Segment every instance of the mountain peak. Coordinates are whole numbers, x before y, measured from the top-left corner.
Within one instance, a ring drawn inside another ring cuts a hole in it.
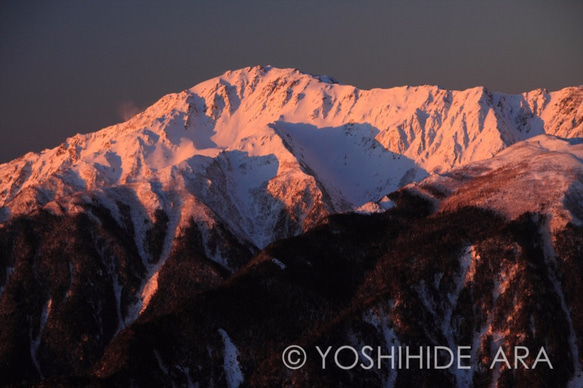
[[[545,94],[529,93],[513,96],[490,92],[481,87],[460,91],[445,90],[436,86],[406,86],[387,89],[362,90],[353,86],[339,84],[331,77],[314,75],[290,68],[282,69],[270,66],[255,66],[228,72],[178,93],[168,94],[144,111],[127,121],[93,133],[71,137],[59,147],[23,157],[0,166],[0,222],[54,202],[52,209],[74,209],[76,201],[83,201],[81,193],[104,192],[121,187],[128,188],[151,217],[158,208],[176,208],[179,213],[185,211],[183,195],[192,196],[229,220],[231,227],[259,247],[272,240],[274,227],[285,208],[289,231],[297,232],[321,215],[330,212],[353,210],[409,183],[419,181],[432,172],[444,172],[473,161],[488,159],[513,143],[544,133],[566,137],[583,136],[583,93],[580,87]],[[169,193],[182,199],[169,199]]]
[[[320,75],[303,71],[296,68],[279,68],[268,65],[257,65],[236,70],[231,70],[226,72],[215,79],[226,81],[232,84],[238,84],[242,80],[254,79],[256,77],[263,77],[271,79],[295,79],[307,76],[324,83],[333,84],[338,84],[339,82],[333,77],[326,75]]]

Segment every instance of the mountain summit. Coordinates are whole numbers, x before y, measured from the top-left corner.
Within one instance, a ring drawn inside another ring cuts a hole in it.
[[[551,330],[550,350],[563,369],[532,375],[547,381],[580,382],[582,345],[580,261],[583,195],[583,86],[552,92],[537,90],[517,95],[500,94],[480,87],[457,92],[429,86],[364,90],[341,84],[329,76],[317,76],[290,69],[257,66],[229,72],[176,94],[169,94],[128,121],[89,134],[73,136],[54,149],[27,154],[0,167],[0,374],[10,383],[41,380],[59,385],[62,377],[71,385],[152,383],[186,385],[190,383],[273,386],[283,385],[314,386],[306,376],[320,376],[315,365],[305,372],[280,369],[282,345],[371,338],[376,342],[475,345],[475,356],[491,361],[493,345],[545,344],[544,332]],[[323,385],[339,386],[360,377],[389,386],[418,386],[433,380],[439,386],[483,386],[516,378],[505,368],[485,372],[476,364],[474,373],[429,372],[421,375],[380,371],[369,376],[336,374],[317,380]],[[557,317],[558,326],[552,330],[545,325],[549,314]],[[541,302],[533,306],[525,295],[537,295]]]
[[[365,90],[339,84],[330,77],[309,75],[298,70],[256,66],[226,73],[182,92],[165,96],[143,112],[129,120],[94,133],[70,137],[59,147],[36,154],[32,153],[0,166],[0,221],[44,207],[60,212],[70,212],[89,198],[100,201],[114,214],[120,213],[114,203],[121,200],[133,209],[144,208],[143,214],[132,214],[134,220],[151,219],[158,208],[172,215],[172,227],[176,228],[188,221],[192,214],[215,213],[244,241],[260,248],[277,238],[300,233],[325,214],[353,210],[407,184],[470,162],[489,158],[511,144],[541,134],[570,138],[583,136],[583,88],[567,88],[553,93],[537,90],[519,95],[506,95],[492,92],[480,87],[458,92],[428,86]]]

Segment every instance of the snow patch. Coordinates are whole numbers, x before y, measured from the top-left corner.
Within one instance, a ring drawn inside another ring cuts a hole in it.
[[[383,352],[383,354],[396,354],[397,350],[401,345],[395,332],[394,328],[389,326],[389,315],[382,308],[377,311],[371,310],[366,311],[363,316],[364,321],[374,326],[379,333],[383,336],[386,348]],[[386,369],[383,366],[382,370],[388,370],[388,375],[385,374],[382,385],[384,387],[394,387],[398,374],[397,361],[395,361],[395,368],[391,368],[391,366],[387,365]],[[393,305],[392,300],[388,304]],[[390,351],[394,348],[395,351]]]
[[[373,202],[368,202],[357,208],[356,207],[355,212],[361,214],[369,214],[378,213],[383,211],[379,205],[377,203]]]
[[[568,325],[569,331],[569,336],[568,340],[570,352],[572,356],[573,360],[574,376],[568,386],[581,387],[580,382],[583,382],[583,371],[579,359],[579,350],[577,344],[577,339],[574,328],[571,313],[567,305],[565,296],[561,284],[556,275],[554,268],[556,268],[556,255],[550,230],[550,222],[545,225],[542,225],[540,229],[540,233],[543,238],[544,246],[544,255],[548,270],[549,278],[553,285],[556,293],[558,297]]]
[[[240,386],[244,381],[244,377],[239,364],[238,358],[239,352],[233,343],[228,335],[225,330],[219,329],[218,331],[221,335],[224,346],[224,369],[226,377],[227,386],[230,388],[236,388]]]
[[[474,246],[466,246],[463,250],[459,257],[460,270],[455,280],[455,288],[453,292],[448,294],[449,304],[443,306],[443,310],[442,333],[446,339],[449,349],[455,349],[457,346],[454,337],[456,331],[452,317],[460,295],[467,283],[472,280],[475,272],[475,267],[476,255]],[[471,369],[464,369],[450,368],[450,370],[456,377],[456,381],[457,387],[462,388],[472,385],[474,365]],[[471,359],[475,361],[475,356]]]
[[[378,213],[383,212],[392,208],[395,206],[395,203],[389,199],[387,195],[386,195],[378,201],[374,202],[370,201],[355,209],[355,212],[362,214],[367,214]]]
[[[168,375],[168,369],[167,367],[161,358],[161,357],[158,351],[154,349],[154,355],[158,365],[164,374],[164,375]]]
[[[460,262],[461,270],[464,275],[464,280],[463,284],[464,286],[473,281],[476,271],[476,267],[479,260],[481,259],[479,255],[476,251],[474,245],[464,248],[464,251],[460,257]]]
[[[143,289],[141,294],[142,302],[141,308],[139,312],[140,315],[146,310],[152,298],[156,292],[158,287],[158,279],[159,271],[156,271],[150,278],[146,283]]]
[[[44,379],[44,375],[41,369],[40,364],[38,361],[38,354],[42,338],[43,333],[52,307],[52,298],[48,298],[50,299],[44,304],[42,313],[41,313],[38,331],[36,335],[37,336],[33,335],[33,328],[31,323],[29,334],[30,344],[30,352],[31,358],[36,369],[42,379]]]
[[[503,266],[502,271],[498,273],[498,277],[494,279],[493,298],[495,302],[500,296],[504,294],[510,285],[510,283],[520,272],[520,267],[516,264],[506,263]]]
[[[8,282],[14,270],[14,267],[8,266],[6,268],[5,284],[4,285],[0,287],[0,296],[1,296],[4,290],[6,284],[8,284]]]
[[[272,262],[282,269],[283,271],[286,267],[286,265],[282,262],[276,258],[272,258]]]

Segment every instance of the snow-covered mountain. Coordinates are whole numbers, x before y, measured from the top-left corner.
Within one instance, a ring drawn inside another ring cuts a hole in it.
[[[507,95],[478,88],[454,92],[431,86],[365,90],[340,84],[331,77],[310,75],[294,69],[255,67],[229,72],[179,93],[167,95],[134,118],[94,133],[70,137],[61,146],[0,165],[0,374],[10,382],[45,380],[49,384],[89,385],[176,384],[224,385],[243,381],[252,385],[338,386],[360,377],[389,386],[417,386],[432,380],[439,386],[484,386],[510,378],[508,370],[484,371],[455,375],[447,371],[417,375],[379,371],[371,375],[321,375],[314,364],[293,374],[280,364],[283,345],[323,341],[358,344],[362,341],[456,345],[475,344],[477,358],[490,361],[492,344],[547,343],[563,369],[534,375],[542,381],[580,382],[582,350],[581,247],[583,212],[583,87]],[[549,330],[550,313],[559,323]],[[529,295],[540,297],[537,305],[530,304]]]
[[[352,210],[433,172],[443,172],[472,161],[487,159],[513,143],[544,133],[562,137],[583,137],[583,88],[568,88],[552,93],[540,90],[517,95],[494,93],[480,87],[462,91],[451,91],[429,86],[365,90],[339,84],[330,77],[314,76],[292,69],[254,67],[226,73],[182,92],[165,96],[152,106],[128,121],[90,134],[73,136],[58,147],[38,154],[32,153],[0,166],[0,222],[45,206],[57,213],[74,211],[82,203],[97,201],[107,207],[120,223],[118,201],[130,206],[135,230],[144,232],[144,220],[152,221],[157,209],[168,213],[173,233],[194,218],[206,231],[219,218],[245,243],[261,248],[274,239],[300,233],[326,214]],[[148,255],[138,234],[136,243],[144,256]],[[219,262],[224,261],[220,252],[208,252]]]
[[[446,211],[470,206],[493,210],[512,221],[525,213],[536,213],[548,217],[549,227],[554,231],[563,229],[568,223],[583,226],[583,138],[565,139],[540,135],[511,146],[490,159],[472,163],[466,166],[454,169],[444,174],[431,176],[420,183],[411,185],[410,188],[416,190],[440,203],[440,210]],[[444,196],[448,199],[441,201]]]

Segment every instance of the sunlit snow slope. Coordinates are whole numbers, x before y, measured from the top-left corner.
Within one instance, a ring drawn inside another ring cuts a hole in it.
[[[545,215],[552,230],[560,230],[569,222],[579,226],[583,224],[583,146],[583,138],[563,139],[546,135],[540,135],[511,146],[490,159],[476,162],[452,170],[444,174],[435,174],[418,184],[412,184],[410,188],[434,200],[442,211],[450,211],[466,206],[471,206],[494,210],[508,219],[513,220],[527,212]]]
[[[241,241],[260,248],[275,239],[299,233],[327,214],[355,209],[411,182],[418,181],[433,172],[443,172],[472,161],[488,159],[512,143],[544,133],[565,137],[583,136],[583,89],[574,87],[552,92],[538,90],[518,95],[507,95],[491,92],[481,87],[460,91],[445,90],[435,86],[403,87],[367,90],[339,84],[330,77],[306,74],[294,69],[254,67],[226,73],[182,92],[165,96],[145,111],[126,122],[92,133],[69,138],[59,147],[36,154],[32,153],[0,166],[0,222],[45,206],[57,213],[75,211],[82,203],[95,202],[107,207],[119,221],[119,203],[130,206],[138,247],[143,246],[144,220],[151,221],[158,208],[169,215],[169,227],[175,232],[192,219],[206,231],[217,222],[225,224]],[[221,263],[221,251],[209,253]]]

